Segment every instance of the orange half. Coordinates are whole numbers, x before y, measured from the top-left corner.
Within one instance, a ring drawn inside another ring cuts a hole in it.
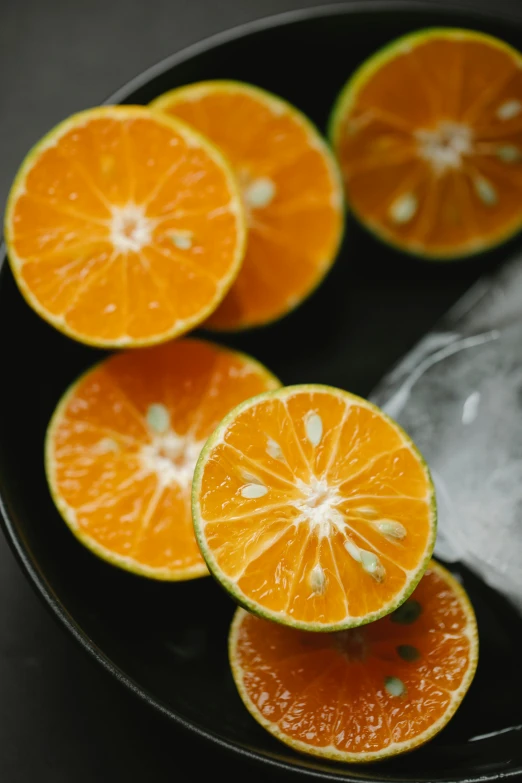
[[[26,301],[44,318],[73,339],[100,346],[134,346],[159,343],[191,329],[205,319],[221,301],[239,271],[245,249],[245,220],[240,194],[232,172],[220,152],[185,124],[142,107],[115,106],[87,110],[61,123],[34,147],[21,166],[10,192],[5,219],[5,234],[11,270]]]
[[[97,555],[119,567],[156,579],[181,580],[202,576],[208,573],[194,536],[190,507],[190,492],[194,467],[202,446],[217,424],[229,410],[243,400],[265,390],[277,388],[280,383],[264,367],[250,357],[201,340],[185,339],[159,346],[111,356],[84,374],[66,393],[58,405],[48,429],[46,444],[46,472],[52,496],[66,523],[77,538]]]
[[[478,656],[478,633],[473,609],[465,592],[447,570],[432,562],[411,598],[394,613],[365,627],[327,635],[302,632],[262,620],[241,609],[236,612],[229,636],[229,655],[233,676],[244,704],[257,722],[284,743],[301,752],[345,762],[371,762],[412,750],[430,739],[446,725],[461,703],[474,677]]]
[[[343,232],[342,185],[334,158],[317,130],[303,114],[284,100],[254,86],[234,81],[209,81],[178,88],[159,97],[151,105],[165,113],[182,119],[211,139],[229,159],[241,185],[248,223],[248,246],[243,267],[229,294],[206,324],[213,329],[234,330],[261,325],[279,318],[297,306],[317,287],[334,261]]]
[[[368,623],[395,609],[411,593],[427,567],[435,541],[436,517],[434,489],[427,466],[407,435],[373,404],[346,392],[326,386],[305,385],[283,388],[244,402],[227,416],[207,442],[198,461],[193,481],[193,516],[197,539],[211,572],[238,602],[258,615],[305,630],[330,631]]]
[[[430,258],[450,259],[484,250],[503,241],[520,229],[522,222],[522,54],[500,40],[476,31],[443,28],[423,30],[398,39],[367,60],[348,81],[333,111],[330,133],[342,170],[348,202],[363,224],[384,240],[404,250]]]

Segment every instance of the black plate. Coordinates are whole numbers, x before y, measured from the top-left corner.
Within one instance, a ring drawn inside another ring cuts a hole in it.
[[[172,720],[232,750],[262,762],[332,780],[460,781],[493,780],[522,771],[522,732],[508,729],[522,723],[522,680],[517,641],[522,624],[511,608],[495,593],[461,569],[477,612],[482,653],[477,676],[464,703],[448,727],[423,749],[395,761],[362,768],[325,762],[297,755],[270,737],[246,713],[237,695],[227,666],[226,636],[234,605],[210,578],[182,585],[159,584],[131,576],[99,561],[74,540],[56,512],[45,484],[42,455],[45,429],[58,398],[75,377],[101,354],[71,341],[47,326],[25,305],[4,262],[0,278],[0,331],[2,350],[0,397],[0,502],[6,534],[31,582],[59,619],[87,651],[125,685]],[[310,301],[277,325],[228,340],[263,360],[285,383],[322,382],[367,395],[384,372],[408,349],[484,270],[503,261],[511,247],[455,266],[423,263],[402,257],[374,241],[350,220],[343,249],[332,274]],[[432,25],[464,26],[488,31],[522,49],[522,25],[438,3],[363,2],[289,14],[216,37],[170,58],[121,89],[109,102],[145,103],[169,88],[199,79],[230,78],[253,82],[288,98],[324,128],[329,109],[341,85],[356,65],[383,44],[404,32]]]

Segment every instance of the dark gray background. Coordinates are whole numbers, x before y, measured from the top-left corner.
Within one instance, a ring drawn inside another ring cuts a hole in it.
[[[294,9],[329,4],[320,0],[0,0],[0,197],[3,205],[13,175],[30,146],[55,124],[73,112],[96,105],[123,84],[149,66],[190,44],[218,32],[253,19]]]
[[[207,772],[223,770],[230,780],[281,779],[272,772],[253,773],[252,769],[207,745],[203,746],[138,703],[98,668],[60,630],[31,591],[1,536],[0,540],[0,780],[4,783],[24,783],[42,780],[60,783],[103,781],[147,781],[194,776],[197,781]],[[321,0],[101,0],[0,0],[0,202],[2,206],[14,173],[29,147],[54,124],[76,110],[95,105],[140,71],[186,45],[224,29],[252,19],[287,10],[321,4]],[[495,9],[520,9],[522,0],[497,0]]]

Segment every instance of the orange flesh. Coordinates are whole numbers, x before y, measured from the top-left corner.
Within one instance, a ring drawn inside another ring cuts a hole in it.
[[[405,39],[402,47],[392,45],[389,57],[355,77],[334,129],[334,141],[344,178],[348,201],[364,223],[388,240],[411,251],[433,256],[450,257],[476,251],[501,241],[521,226],[522,168],[522,56],[495,39],[464,31],[429,31],[423,35]]]
[[[390,755],[414,747],[427,739],[447,722],[462,699],[472,677],[476,664],[476,624],[469,602],[461,590],[440,566],[432,564],[409,600],[395,613],[364,627],[325,635],[301,631],[268,622],[239,609],[231,634],[230,655],[235,679],[250,711],[266,728],[288,744],[300,743],[298,749],[323,755],[352,756],[349,760],[363,760],[366,754]]]
[[[48,447],[48,470],[53,495],[70,526],[86,543],[103,549],[102,556],[122,558],[121,564],[133,570],[148,569],[148,575],[171,579],[203,575],[207,571],[195,540],[190,511],[190,493],[194,466],[202,446],[217,424],[230,409],[248,397],[279,385],[276,379],[257,363],[242,355],[199,340],[181,340],[161,346],[113,356],[85,374],[66,397],[51,426]]]
[[[233,165],[243,190],[249,228],[247,251],[242,269],[230,292],[208,321],[210,328],[233,329],[262,324],[280,317],[295,306],[315,288],[333,261],[342,233],[341,188],[334,169],[316,131],[284,102],[246,85],[210,82],[182,88],[159,98],[153,105],[164,112],[182,119],[206,135],[222,150]],[[258,197],[268,202],[256,206],[251,203],[253,190],[261,184],[261,188],[268,186],[274,191]]]
[[[300,627],[312,624],[320,630],[332,625],[345,626],[365,622],[392,608],[420,573],[434,543],[434,495],[427,470],[406,436],[376,408],[357,397],[323,387],[290,387],[242,409],[229,424],[224,423],[209,449],[198,482],[198,513],[200,517],[200,541],[212,569],[251,610]],[[322,433],[316,446],[318,432],[310,426],[310,416],[321,423]],[[390,523],[401,538],[388,536]]]
[[[242,217],[235,187],[222,161],[187,130],[141,107],[112,107],[85,113],[67,122],[53,144],[34,154],[21,181],[15,183],[6,221],[10,260],[21,289],[32,305],[58,328],[85,342],[122,345],[158,342],[187,330],[204,319],[220,300],[237,272],[243,241]]]

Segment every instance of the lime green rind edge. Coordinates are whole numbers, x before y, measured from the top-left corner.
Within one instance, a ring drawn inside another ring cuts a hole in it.
[[[31,148],[23,160],[12,183],[7,199],[4,220],[4,234],[9,264],[18,287],[27,304],[44,320],[64,335],[80,343],[94,347],[110,349],[152,347],[183,335],[204,322],[221,303],[232,286],[240,270],[247,249],[247,220],[238,183],[229,163],[216,145],[183,121],[138,105],[116,105],[87,109],[74,114],[57,124]],[[134,114],[138,117],[152,117],[173,129],[185,138],[195,140],[224,173],[235,206],[236,228],[238,234],[237,251],[228,276],[225,280],[214,301],[195,316],[160,334],[145,338],[122,338],[105,340],[76,332],[46,310],[23,282],[19,270],[24,261],[14,251],[14,239],[12,231],[14,210],[17,199],[23,194],[25,180],[38,156],[52,146],[69,130],[88,120],[117,114],[128,115]]]
[[[60,398],[48,424],[44,442],[44,466],[48,487],[53,501],[60,515],[70,531],[80,543],[92,553],[109,564],[136,575],[160,581],[177,582],[187,581],[211,575],[205,564],[197,564],[188,568],[175,571],[167,568],[153,568],[112,552],[104,547],[82,532],[71,515],[69,506],[63,501],[58,492],[54,474],[54,460],[53,449],[54,433],[71,398],[80,384],[89,374],[108,362],[119,353],[114,353],[95,363],[79,375],[67,388]],[[280,380],[256,359],[243,352],[235,350],[206,339],[187,337],[182,341],[204,343],[223,352],[238,356],[258,370],[260,375],[264,376],[278,389],[281,385]]]
[[[462,703],[476,673],[479,654],[479,639],[476,618],[470,601],[465,591],[449,571],[432,559],[429,567],[440,574],[458,596],[472,632],[474,644],[470,645],[471,654],[468,668],[451,707],[438,721],[422,734],[412,740],[396,743],[395,748],[360,755],[313,747],[304,743],[292,739],[275,727],[276,725],[265,718],[251,699],[244,686],[242,669],[239,665],[235,653],[238,634],[246,610],[239,608],[235,612],[229,632],[228,643],[229,664],[236,687],[245,707],[257,723],[284,744],[304,754],[342,762],[364,764],[386,759],[409,752],[423,745],[436,736],[449,722]]]
[[[337,151],[342,120],[356,98],[359,90],[369,78],[406,46],[419,44],[428,38],[439,35],[452,39],[482,40],[508,53],[522,64],[522,54],[509,44],[487,33],[461,28],[430,27],[407,34],[391,41],[365,60],[349,78],[337,96],[327,124],[327,135],[333,150]],[[464,246],[457,253],[450,251],[432,251],[399,243],[378,225],[365,217],[351,204],[345,191],[345,196],[349,209],[360,224],[385,245],[413,257],[432,262],[449,263],[479,255],[502,245],[517,235],[522,228],[522,217],[515,225],[508,228],[494,239],[480,242],[473,241]]]
[[[437,532],[437,509],[434,483],[426,461],[407,433],[393,420],[375,405],[362,397],[337,388],[321,384],[302,384],[284,387],[257,395],[236,406],[221,422],[207,441],[202,450],[195,469],[192,488],[192,515],[197,542],[210,572],[238,604],[259,617],[301,630],[327,633],[362,626],[381,618],[394,611],[408,599],[428,567],[433,553]],[[239,591],[235,583],[223,574],[217,565],[206,543],[202,527],[202,519],[199,506],[199,497],[202,475],[207,456],[214,446],[219,441],[231,422],[244,410],[266,399],[288,395],[296,391],[325,392],[361,403],[379,414],[398,431],[422,464],[430,490],[431,534],[427,541],[424,554],[410,581],[396,599],[381,610],[370,614],[361,619],[353,618],[341,622],[326,624],[301,622],[259,606]]]
[[[225,92],[234,90],[259,97],[262,102],[282,108],[298,121],[318,143],[329,171],[330,177],[336,188],[335,196],[338,201],[338,213],[341,218],[337,237],[328,260],[319,267],[317,275],[307,291],[288,307],[265,320],[245,323],[234,326],[222,326],[203,323],[202,327],[211,332],[232,334],[262,328],[276,323],[293,312],[317,291],[331,270],[337,258],[345,237],[346,227],[345,215],[347,207],[341,173],[337,160],[328,141],[309,117],[285,99],[255,85],[237,80],[206,80],[192,83],[175,88],[155,98],[148,106],[163,113],[165,107],[171,104],[173,99],[184,99],[193,93],[218,90]]]

